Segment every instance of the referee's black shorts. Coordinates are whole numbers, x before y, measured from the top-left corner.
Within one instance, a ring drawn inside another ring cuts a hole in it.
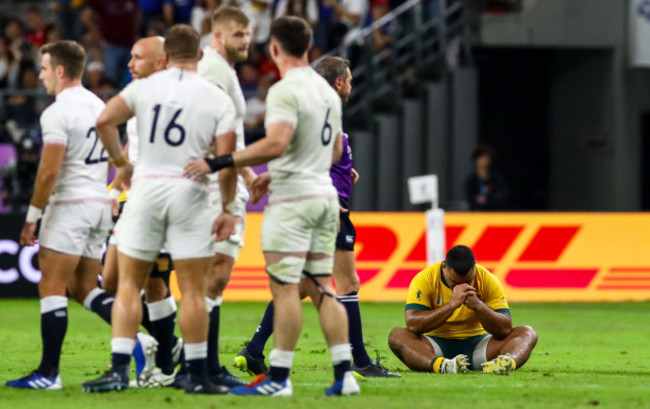
[[[350,219],[350,212],[340,212],[340,230],[337,236],[336,243],[336,249],[346,251],[354,251],[354,247],[356,236],[356,231]],[[339,203],[342,208],[349,209],[349,204],[348,200],[340,196],[339,197]]]

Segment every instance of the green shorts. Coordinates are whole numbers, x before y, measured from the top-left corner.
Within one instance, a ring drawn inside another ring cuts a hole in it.
[[[481,364],[487,361],[486,354],[487,344],[491,338],[491,334],[483,334],[463,339],[454,339],[442,338],[426,335],[426,337],[434,348],[434,353],[438,356],[442,356],[446,358],[452,358],[460,354],[468,355],[471,364],[470,367],[474,370],[481,370]]]

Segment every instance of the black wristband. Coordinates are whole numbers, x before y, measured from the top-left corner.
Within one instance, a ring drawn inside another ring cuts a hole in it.
[[[226,167],[230,167],[234,166],[234,162],[232,154],[228,154],[226,155],[221,155],[214,158],[204,158],[205,162],[207,163],[213,173],[221,169]]]

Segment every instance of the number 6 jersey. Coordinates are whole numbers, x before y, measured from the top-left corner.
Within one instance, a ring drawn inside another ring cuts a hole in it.
[[[130,83],[120,94],[137,118],[138,132],[138,157],[134,170],[133,178],[144,177],[183,178],[184,166],[193,159],[205,157],[212,150],[214,137],[234,131],[235,107],[226,93],[193,72],[174,67]]]
[[[62,200],[95,199],[109,199],[105,188],[108,175],[107,155],[98,139],[95,128],[96,122],[105,105],[100,98],[82,86],[77,86],[65,89],[57,95],[55,102],[45,109],[40,118],[43,140],[43,144],[61,144],[66,146],[64,157],[58,175],[54,191],[54,197],[58,201]]]
[[[342,116],[341,99],[325,79],[310,67],[300,67],[289,70],[282,79],[271,87],[268,93],[265,123],[267,130],[271,123],[284,122],[291,124],[294,129],[294,135],[288,148],[282,156],[269,162],[271,202],[275,199],[324,195],[336,195],[329,172],[332,165],[332,154],[337,135],[342,131]]]

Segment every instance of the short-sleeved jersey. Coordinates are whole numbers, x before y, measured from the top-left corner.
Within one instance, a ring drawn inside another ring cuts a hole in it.
[[[336,195],[329,172],[332,165],[332,154],[336,138],[342,129],[342,116],[341,99],[325,79],[310,67],[300,67],[289,70],[284,77],[270,88],[267,97],[267,106],[265,125],[267,129],[272,123],[285,122],[291,124],[294,129],[294,135],[286,152],[280,157],[269,162],[268,166],[271,179],[269,190],[271,198],[286,198],[319,195]]]
[[[132,164],[137,163],[139,142],[138,137],[138,123],[136,117],[131,117],[127,122],[126,127],[127,139],[129,144],[127,153],[129,161]]]
[[[199,75],[224,91],[231,99],[234,105],[236,113],[235,118],[236,142],[236,150],[239,151],[245,149],[244,129],[244,119],[246,111],[246,102],[236,72],[219,52],[213,48],[208,46],[203,49],[203,56],[198,64],[197,71]],[[249,196],[242,176],[238,174],[238,182],[237,184],[238,196],[247,201]],[[218,173],[208,174],[209,184],[215,195],[221,195],[218,186]]]
[[[234,131],[235,109],[229,97],[216,86],[203,79],[193,72],[174,67],[153,74],[149,77],[132,82],[120,94],[138,120],[138,156],[133,175],[134,179],[141,177],[166,178],[183,178],[185,165],[193,159],[205,157],[212,149],[215,136]]]
[[[99,140],[95,127],[97,119],[103,110],[105,105],[96,95],[81,86],[63,89],[57,96],[55,102],[48,107],[42,114],[40,120],[44,144],[62,144],[66,146],[65,153],[58,175],[54,190],[54,197],[58,200],[93,198],[109,199],[105,188],[108,175],[108,156]]]
[[[442,261],[425,268],[414,277],[410,284],[405,310],[434,310],[449,302],[453,292],[445,280],[442,271]],[[457,339],[462,339],[486,333],[475,312],[462,304],[443,325],[425,334],[442,338]],[[481,265],[477,264],[475,278],[470,285],[477,289],[477,295],[491,310],[510,315],[509,305],[506,299],[502,285],[497,278]]]

